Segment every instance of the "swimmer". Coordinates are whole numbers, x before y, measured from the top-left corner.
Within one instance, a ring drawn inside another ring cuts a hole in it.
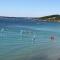
[[[53,40],[55,39],[54,36],[51,36],[50,39]]]
[[[32,39],[33,43],[35,43],[36,36],[34,35]]]

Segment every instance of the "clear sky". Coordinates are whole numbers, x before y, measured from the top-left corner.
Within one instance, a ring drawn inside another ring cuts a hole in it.
[[[42,16],[54,14],[60,14],[60,0],[0,0],[0,16],[12,16],[25,17],[33,17]]]

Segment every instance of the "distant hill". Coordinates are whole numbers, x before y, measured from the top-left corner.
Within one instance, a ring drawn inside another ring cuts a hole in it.
[[[51,22],[60,22],[60,15],[50,15],[48,16],[38,17],[34,18],[36,17],[12,17],[0,16],[0,22],[5,22],[3,21],[8,22],[12,22],[10,23],[15,22],[17,22],[24,21],[22,22],[26,21],[24,22],[28,21],[39,22],[46,22],[44,21]]]
[[[50,15],[48,16],[40,17],[37,19],[45,20],[49,22],[60,22],[60,15]]]

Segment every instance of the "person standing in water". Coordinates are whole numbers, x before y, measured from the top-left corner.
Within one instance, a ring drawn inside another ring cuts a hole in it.
[[[54,36],[51,36],[50,39],[53,40],[55,39]]]
[[[34,34],[32,40],[34,45],[35,41],[36,36]]]

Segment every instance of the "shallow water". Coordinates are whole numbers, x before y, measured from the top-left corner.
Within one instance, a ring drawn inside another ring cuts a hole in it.
[[[59,31],[60,27],[59,29],[59,24],[58,22],[56,26],[56,23],[53,23],[51,27],[51,23],[48,23],[44,25],[43,24],[40,26],[41,25],[37,26],[19,26],[21,25],[17,26],[16,25],[14,26],[15,25],[11,26],[12,25],[4,27],[0,27],[0,60],[58,60],[60,57],[60,29]],[[50,40],[52,39],[49,37],[54,36],[54,40]]]

